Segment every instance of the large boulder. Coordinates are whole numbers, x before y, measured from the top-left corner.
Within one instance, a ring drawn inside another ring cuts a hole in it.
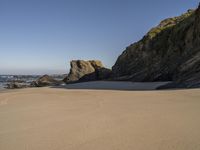
[[[69,75],[64,79],[64,82],[68,83],[72,82],[83,81],[88,81],[101,80],[105,79],[109,77],[111,73],[111,70],[103,67],[103,64],[98,60],[91,60],[87,61],[81,60],[74,60],[70,62],[71,67]]]
[[[115,64],[112,69],[113,71],[113,78],[121,80],[142,81],[173,81],[177,83],[184,83],[191,87],[196,86],[200,84],[200,7],[196,10],[188,10],[188,12],[178,17],[166,19],[160,23],[157,27],[153,28],[144,36],[142,40],[131,45],[119,56]]]
[[[39,87],[50,86],[54,86],[62,84],[61,83],[61,81],[56,80],[52,77],[47,75],[45,75],[41,77],[35,81],[34,80],[31,84],[32,87]]]

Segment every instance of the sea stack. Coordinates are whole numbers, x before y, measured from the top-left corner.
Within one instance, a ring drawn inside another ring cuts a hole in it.
[[[68,83],[80,81],[88,81],[101,80],[109,78],[111,74],[111,70],[104,67],[101,61],[97,60],[91,60],[87,61],[81,60],[73,60],[70,62],[70,66],[71,66],[69,75],[64,79],[64,82]]]

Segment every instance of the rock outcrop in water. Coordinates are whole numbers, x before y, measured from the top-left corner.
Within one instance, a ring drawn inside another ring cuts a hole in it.
[[[14,82],[7,83],[5,88],[8,89],[20,89],[30,87],[27,83],[18,81],[12,81]]]
[[[46,75],[45,75],[41,77],[35,81],[34,80],[31,84],[31,87],[39,87],[50,86],[54,86],[62,84],[62,82],[54,79],[53,77]]]
[[[85,60],[74,60],[70,62],[71,67],[69,75],[64,79],[64,82],[68,83],[80,81],[89,81],[100,80],[107,79],[109,78],[111,74],[111,70],[104,67],[101,61],[95,60],[83,61]]]
[[[200,86],[200,7],[196,10],[188,10],[188,12],[178,17],[172,18],[167,19],[163,21],[156,27],[151,29],[140,41],[133,44],[126,48],[126,49],[118,58],[115,64],[112,69],[113,71],[114,79],[119,80],[144,81],[173,81],[178,85],[182,84],[187,87],[195,87]]]

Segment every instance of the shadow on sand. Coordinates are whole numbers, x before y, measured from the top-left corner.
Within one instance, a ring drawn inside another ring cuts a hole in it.
[[[88,82],[74,83],[58,86],[54,86],[50,88],[55,88],[72,89],[78,89],[95,90],[119,90],[124,91],[122,90],[135,91],[148,91],[155,90],[161,86],[169,84],[171,82],[132,82],[126,81],[128,82],[122,81],[91,81],[93,82]]]

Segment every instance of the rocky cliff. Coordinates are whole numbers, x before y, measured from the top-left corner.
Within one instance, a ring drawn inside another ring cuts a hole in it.
[[[178,17],[170,18],[164,20],[156,27],[151,29],[140,41],[133,44],[126,48],[126,49],[118,58],[115,64],[112,69],[113,70],[114,78],[120,80],[145,81],[169,81],[171,80],[177,83],[184,83],[192,87],[200,85],[200,7],[195,10],[188,10],[188,12]]]

